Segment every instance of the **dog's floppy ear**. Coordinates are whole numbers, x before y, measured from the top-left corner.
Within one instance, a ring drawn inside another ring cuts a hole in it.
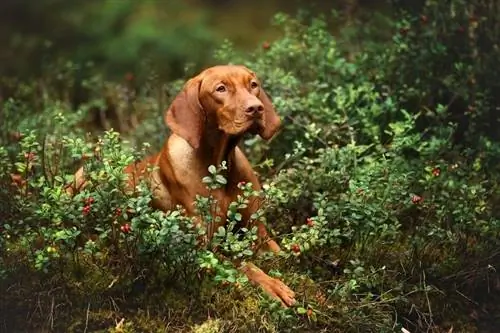
[[[275,110],[273,105],[270,99],[264,90],[264,89],[260,88],[260,92],[258,97],[263,104],[264,108],[264,118],[263,116],[264,125],[260,130],[259,134],[264,140],[268,140],[273,137],[280,127],[281,121],[278,115]]]
[[[166,125],[170,128],[172,132],[184,139],[195,149],[199,147],[202,135],[205,118],[199,99],[199,92],[201,84],[201,80],[197,78],[193,78],[186,83],[182,91],[177,95],[167,111],[164,118]]]

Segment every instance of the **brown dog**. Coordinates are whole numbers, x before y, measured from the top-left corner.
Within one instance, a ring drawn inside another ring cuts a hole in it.
[[[218,166],[225,160],[228,167],[224,174],[227,180],[226,186],[211,193],[219,204],[221,221],[226,221],[226,213],[229,204],[236,199],[240,191],[237,184],[241,182],[251,182],[255,190],[260,190],[260,184],[249,162],[237,145],[239,141],[245,133],[257,134],[268,141],[280,128],[280,120],[255,74],[244,66],[227,65],[208,68],[195,77],[188,81],[172,103],[165,116],[165,122],[172,132],[160,152],[139,163],[128,166],[125,171],[129,176],[129,185],[134,189],[139,178],[146,175],[153,193],[153,206],[164,211],[168,211],[181,204],[190,216],[195,216],[194,202],[197,195],[208,196],[208,191],[201,179],[209,174],[207,170],[210,165]],[[271,277],[252,264],[239,265],[241,271],[245,273],[251,282],[262,287],[264,291],[284,305],[289,306],[295,303],[294,292],[279,280]],[[263,243],[263,250],[279,252],[280,248],[274,240],[269,239],[265,226],[260,222],[256,222],[260,239]],[[242,213],[243,221],[248,221],[260,204],[259,199],[255,198]],[[75,182],[67,192],[72,193],[85,184],[82,167],[75,175]],[[147,167],[152,165],[159,167],[150,173]],[[217,225],[212,229],[217,231]]]

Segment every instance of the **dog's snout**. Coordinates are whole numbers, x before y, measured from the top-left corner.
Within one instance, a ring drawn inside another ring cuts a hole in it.
[[[247,106],[245,112],[250,115],[253,115],[257,113],[261,113],[264,109],[263,104],[259,102],[257,103],[252,103]]]

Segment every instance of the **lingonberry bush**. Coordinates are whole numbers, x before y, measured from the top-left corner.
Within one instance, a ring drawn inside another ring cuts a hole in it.
[[[229,206],[227,226],[214,231],[211,213],[218,204],[212,196],[197,198],[196,207],[204,224],[202,228],[183,214],[182,208],[166,213],[150,209],[151,193],[143,182],[133,192],[125,189],[123,168],[159,147],[166,135],[161,113],[183,82],[158,83],[153,79],[145,83],[133,105],[152,111],[131,134],[125,136],[111,130],[96,136],[84,136],[80,124],[100,98],[98,90],[77,110],[50,87],[19,86],[15,97],[2,103],[0,162],[1,197],[0,274],[5,301],[0,304],[4,327],[11,329],[43,326],[54,331],[219,331],[316,331],[361,332],[478,330],[487,322],[480,313],[497,310],[500,217],[495,208],[498,201],[498,158],[496,78],[497,74],[495,40],[500,19],[492,1],[473,5],[454,0],[448,3],[427,1],[419,8],[405,8],[390,19],[392,40],[368,44],[354,55],[347,45],[352,35],[334,37],[329,31],[326,18],[294,18],[280,13],[273,22],[284,31],[281,39],[265,43],[251,55],[238,54],[227,41],[214,55],[218,63],[242,63],[257,72],[283,120],[283,130],[269,143],[250,136],[241,144],[262,176],[263,190],[255,193],[250,184],[239,184],[244,194]],[[297,293],[298,305],[286,310],[251,286],[227,259],[253,260],[291,286]],[[254,194],[264,198],[261,210],[252,217],[269,224],[284,253],[259,257],[254,251],[255,229],[234,229],[241,217],[239,211]],[[89,178],[88,186],[72,198],[64,190],[78,166],[83,165]],[[225,184],[221,166],[211,166],[204,181],[210,191]],[[205,243],[203,235],[214,232],[212,240]],[[356,38],[371,36],[363,29]]]

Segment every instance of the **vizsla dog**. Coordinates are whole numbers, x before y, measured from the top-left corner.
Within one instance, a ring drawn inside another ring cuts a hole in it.
[[[187,82],[182,90],[176,97],[167,111],[164,120],[172,133],[168,138],[160,152],[136,164],[128,166],[125,171],[128,175],[130,187],[134,188],[139,177],[146,177],[153,193],[153,206],[164,211],[172,210],[178,205],[182,205],[190,216],[197,216],[193,204],[197,195],[208,196],[208,191],[201,179],[208,175],[208,167],[212,165],[219,166],[222,161],[226,161],[227,167],[224,174],[227,180],[226,186],[212,193],[221,209],[219,215],[222,221],[226,221],[227,206],[241,193],[237,185],[241,182],[252,183],[255,190],[261,189],[258,179],[243,152],[238,148],[237,144],[245,133],[257,134],[267,141],[276,133],[280,126],[280,119],[255,74],[244,66],[228,65],[208,68]],[[268,294],[279,301],[286,307],[295,304],[294,292],[281,281],[271,277],[251,263],[242,264],[235,263],[254,285],[259,285]],[[281,250],[277,243],[269,237],[265,226],[260,221],[256,223],[259,238],[263,244],[261,249],[277,253]],[[249,221],[250,217],[258,208],[260,204],[259,198],[254,198],[242,213],[243,221]],[[75,181],[67,192],[72,193],[86,184],[81,167],[75,175]],[[150,165],[158,167],[150,171]],[[212,229],[217,230],[218,226]]]

